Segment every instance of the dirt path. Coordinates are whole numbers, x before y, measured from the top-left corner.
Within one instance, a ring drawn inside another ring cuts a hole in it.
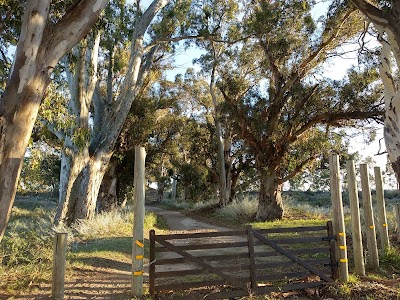
[[[170,211],[157,207],[150,206],[146,206],[146,211],[153,211],[157,214],[163,217],[166,221],[168,226],[171,231],[176,231],[209,230],[228,230],[228,228],[220,227],[205,223],[186,216],[178,212],[174,211]]]
[[[118,260],[111,257],[108,258],[100,257],[97,259],[91,259],[89,263],[91,267],[74,268],[74,277],[66,279],[65,286],[65,299],[69,299],[80,300],[87,299],[106,300],[111,299],[115,300],[130,299],[131,265],[129,261]],[[165,219],[171,231],[178,232],[192,231],[229,230],[226,228],[220,227],[205,223],[188,217],[178,212],[169,211],[156,207],[148,207],[145,210],[153,211]],[[50,283],[44,283],[37,287],[36,291],[30,295],[12,295],[0,294],[0,299],[50,299],[51,287]]]

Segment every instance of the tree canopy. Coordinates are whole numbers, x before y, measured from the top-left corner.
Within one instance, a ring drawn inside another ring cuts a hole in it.
[[[182,1],[154,0],[145,8],[129,1],[93,1],[91,8],[79,1],[47,1],[35,5],[29,2],[0,1],[2,23],[0,27],[0,93],[0,161],[3,174],[11,172],[16,182],[32,130],[34,140],[44,140],[61,152],[60,190],[59,205],[55,221],[69,225],[77,220],[93,217],[98,200],[105,207],[114,207],[124,202],[117,199],[128,189],[132,171],[133,150],[136,145],[144,145],[148,152],[148,180],[157,182],[160,201],[175,179],[185,201],[195,201],[218,197],[221,206],[233,200],[238,191],[250,186],[259,190],[258,220],[270,220],[283,217],[284,210],[280,195],[283,183],[292,181],[304,171],[312,172],[325,164],[327,155],[332,152],[349,154],[347,138],[342,128],[361,126],[368,122],[383,123],[385,109],[382,94],[388,95],[388,75],[382,86],[382,73],[373,54],[360,51],[358,64],[348,68],[346,76],[340,80],[325,78],[324,67],[326,62],[343,54],[343,45],[352,43],[357,52],[357,41],[364,38],[366,30],[360,11],[375,22],[382,43],[389,42],[394,54],[399,48],[394,47],[398,23],[393,22],[398,6],[385,1],[374,4],[363,1],[329,1],[329,7],[323,15],[315,17],[316,2],[311,0],[271,1],[234,1],[228,0]],[[175,51],[181,46],[201,50],[201,55],[194,60],[195,67],[171,79]],[[16,189],[2,193],[9,185],[0,174],[0,211],[7,220]],[[30,12],[39,10],[46,22],[37,27],[30,27],[35,21]],[[34,41],[38,47],[33,50],[27,40],[30,33],[41,36]],[[12,141],[21,131],[26,134],[17,147]],[[76,32],[76,36],[62,37],[67,33]],[[33,130],[33,125],[39,110],[39,118]],[[380,32],[379,25],[391,32]],[[11,62],[14,46],[14,68]],[[32,58],[23,54],[32,53]]]

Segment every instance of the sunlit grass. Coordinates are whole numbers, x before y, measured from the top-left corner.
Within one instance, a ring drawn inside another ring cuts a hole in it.
[[[76,232],[77,236],[85,240],[93,239],[97,239],[107,237],[111,237],[124,236],[132,234],[133,226],[133,213],[122,211],[114,210],[114,211],[102,213],[97,215],[93,218],[89,220],[83,220],[76,223],[73,228]]]

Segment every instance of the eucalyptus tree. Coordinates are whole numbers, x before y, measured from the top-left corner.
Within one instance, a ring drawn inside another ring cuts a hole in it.
[[[116,156],[122,158],[118,166],[120,187],[120,193],[125,191],[132,185],[133,173],[134,149],[136,145],[141,145],[145,147],[146,151],[146,178],[151,182],[156,182],[158,193],[156,201],[162,201],[165,189],[176,172],[176,168],[172,163],[179,153],[179,146],[178,139],[184,129],[184,118],[180,113],[180,109],[176,103],[177,99],[174,90],[175,83],[164,78],[163,66],[159,66],[159,62],[155,71],[148,76],[153,78],[150,81],[156,80],[157,84],[153,84],[142,93],[135,100],[135,105],[132,106],[116,145]]]
[[[131,44],[125,69],[123,71],[122,82],[118,85],[111,81],[114,80],[113,53],[109,50],[108,71],[105,90],[98,80],[98,59],[99,33],[92,41],[92,46],[85,49],[78,57],[84,59],[89,58],[88,63],[78,61],[75,73],[70,76],[76,83],[78,94],[75,100],[71,98],[78,131],[78,140],[82,140],[82,145],[75,146],[76,151],[71,157],[77,158],[74,163],[67,161],[64,166],[71,165],[70,171],[66,172],[67,178],[60,180],[60,190],[66,190],[60,196],[60,200],[55,219],[55,224],[64,223],[69,225],[79,219],[88,219],[94,215],[98,195],[101,183],[114,150],[114,146],[128,114],[134,99],[140,92],[144,81],[151,67],[154,56],[158,48],[156,44],[150,45],[145,45],[145,34],[151,23],[159,11],[168,4],[169,0],[154,0],[143,13],[138,6],[130,43]],[[90,128],[88,119],[91,100],[93,107],[92,128]],[[67,146],[64,151],[68,151]]]
[[[2,239],[12,208],[23,159],[37,115],[38,109],[47,87],[51,80],[51,74],[59,60],[89,31],[109,0],[67,1],[61,4],[66,6],[66,10],[57,10],[59,3],[52,5],[52,1],[48,0],[25,2],[25,9],[21,24],[20,32],[14,58],[13,66],[10,71],[5,89],[0,101],[0,240]],[[8,15],[4,13],[2,17]]]
[[[399,1],[393,1],[381,0],[375,1],[355,0],[351,0],[375,27],[378,32],[378,39],[382,46],[381,53],[380,73],[385,89],[385,110],[384,137],[389,158],[399,183],[400,181],[400,126],[399,122],[400,104],[400,91],[398,87],[398,80],[396,73],[400,66],[400,5]],[[396,68],[392,68],[395,63]]]
[[[215,87],[215,83],[218,77],[220,62],[222,58],[222,53],[227,50],[232,41],[232,32],[237,33],[239,26],[239,21],[238,16],[240,12],[238,1],[212,0],[210,1],[202,1],[192,12],[196,17],[198,26],[200,27],[202,32],[206,34],[207,38],[196,41],[196,45],[201,49],[205,50],[207,54],[203,54],[196,62],[201,64],[203,74],[208,74],[210,78],[209,81],[209,92],[212,100],[211,102],[213,110],[215,129],[215,137],[217,146],[218,156],[219,196],[221,205],[225,205],[231,200],[231,178],[234,159],[230,156],[233,137],[233,133],[229,129],[223,122],[219,110],[219,104],[222,100],[222,96]]]
[[[375,119],[379,121],[382,114],[382,109],[379,102],[379,85],[375,84],[378,78],[376,70],[366,67],[350,70],[346,79],[340,82],[329,80],[319,74],[320,69],[329,56],[340,53],[340,46],[358,33],[362,25],[354,8],[344,5],[331,5],[326,16],[318,26],[310,14],[314,1],[252,1],[246,22],[248,34],[255,37],[232,50],[229,57],[232,62],[225,65],[226,72],[219,83],[219,87],[225,98],[224,108],[229,120],[246,143],[255,158],[255,163],[260,179],[259,202],[256,219],[261,220],[272,220],[282,218],[284,212],[281,194],[282,184],[292,178],[324,153],[337,149],[342,146],[334,141],[332,128],[345,125],[352,125],[358,120]]]
[[[219,115],[218,119],[223,126],[216,126],[215,108],[220,109],[220,104],[214,102],[210,88],[210,80],[205,76],[210,70],[208,67],[215,62],[209,56],[205,55],[197,61],[202,63],[203,71],[196,73],[194,69],[188,69],[184,75],[177,76],[175,83],[177,102],[181,109],[183,114],[189,117],[191,126],[186,127],[189,132],[185,132],[182,137],[182,148],[186,154],[177,163],[181,171],[180,182],[188,185],[193,179],[187,180],[183,177],[187,176],[194,179],[197,175],[188,173],[189,167],[196,163],[202,165],[203,171],[197,170],[198,176],[203,172],[207,173],[208,181],[212,186],[210,192],[214,191],[216,184],[218,188],[220,204],[223,204],[221,197],[221,174],[220,170],[221,146],[223,142],[223,164],[226,171],[225,175],[227,191],[223,198],[225,202],[229,202],[233,200],[240,183],[245,177],[245,172],[249,171],[249,168],[252,164],[252,157],[248,152],[246,146],[236,133],[230,124],[223,119],[224,115]],[[199,143],[191,138],[192,135],[203,136],[197,139],[206,143],[199,150],[199,154],[189,150],[198,146],[191,146],[191,143]],[[223,133],[222,140],[217,138],[219,130],[223,129]],[[213,95],[220,97],[218,89]],[[199,182],[203,181],[199,178]]]

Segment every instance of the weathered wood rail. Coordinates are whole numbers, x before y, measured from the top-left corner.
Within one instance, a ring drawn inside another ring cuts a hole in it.
[[[216,299],[245,296],[251,294],[263,294],[276,291],[287,291],[321,286],[325,282],[332,281],[337,278],[337,261],[335,239],[333,235],[332,223],[328,222],[326,226],[319,226],[254,230],[250,226],[244,230],[181,234],[155,235],[154,231],[150,231],[150,259],[151,263],[149,271],[149,292],[153,299],[167,297],[176,291],[180,291],[179,295],[188,294],[184,296],[173,295],[173,299]]]

